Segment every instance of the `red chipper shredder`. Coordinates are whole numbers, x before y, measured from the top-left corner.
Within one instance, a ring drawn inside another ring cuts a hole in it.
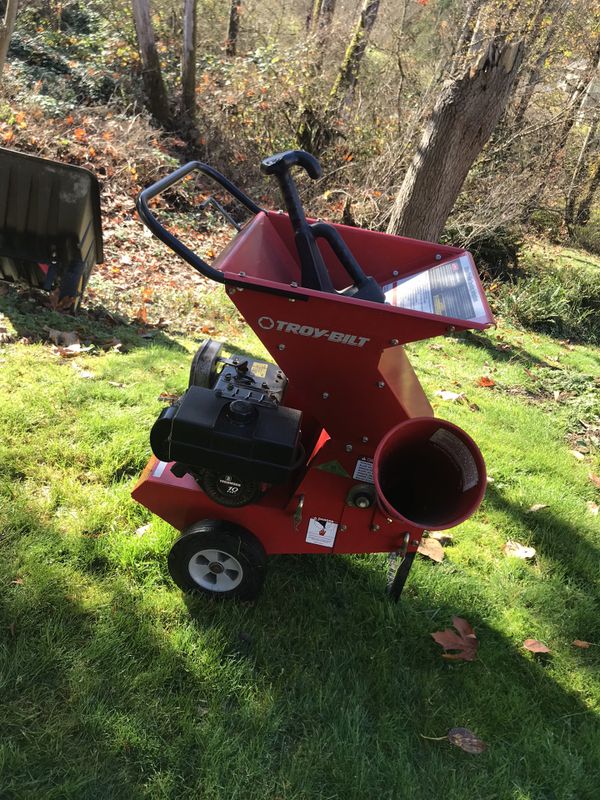
[[[322,174],[318,160],[303,151],[289,151],[263,160],[261,171],[278,179],[288,214],[263,210],[221,174],[201,162],[190,163],[141,192],[138,213],[152,232],[202,274],[225,285],[227,294],[277,363],[255,360],[242,353],[224,358],[219,342],[206,341],[193,359],[189,388],[174,405],[163,410],[150,432],[153,456],[133,491],[134,498],[181,532],[168,555],[169,570],[176,584],[185,591],[199,590],[213,596],[251,598],[260,591],[269,554],[390,552],[394,558],[390,595],[399,598],[424,531],[448,529],[467,519],[477,509],[486,488],[485,463],[475,442],[456,425],[435,417],[404,351],[403,344],[459,330],[487,328],[493,321],[471,255],[462,249],[345,226],[306,220],[290,169],[302,166],[313,180]],[[161,225],[150,209],[150,200],[195,171],[206,174],[250,212],[251,218],[210,266]]]

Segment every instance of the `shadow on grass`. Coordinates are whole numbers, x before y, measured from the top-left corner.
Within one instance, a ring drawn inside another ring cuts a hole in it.
[[[569,580],[578,583],[588,596],[593,597],[600,605],[600,548],[584,537],[579,529],[559,516],[549,508],[544,508],[536,513],[531,513],[511,502],[491,483],[486,489],[486,503],[510,516],[518,525],[524,536],[534,547],[541,556],[551,559],[565,574]]]
[[[54,310],[49,307],[47,295],[36,289],[23,289],[14,285],[2,283],[9,288],[7,294],[0,296],[0,315],[6,315],[15,330],[17,339],[25,338],[37,341],[48,341],[48,328],[63,331],[75,331],[84,344],[93,343],[99,347],[109,349],[120,342],[124,350],[146,347],[151,343],[165,347],[187,352],[177,341],[167,336],[163,330],[127,320],[119,315],[115,315],[102,305],[84,306],[74,314]]]
[[[600,753],[597,723],[588,706],[554,680],[551,661],[544,666],[488,624],[481,597],[425,589],[419,571],[440,569],[425,562],[416,565],[401,603],[395,606],[384,597],[384,571],[374,569],[381,557],[283,556],[270,559],[270,575],[263,596],[253,605],[193,598],[187,613],[181,597],[171,589],[165,567],[151,551],[136,558],[150,567],[151,583],[142,581],[143,570],[116,564],[102,540],[70,541],[24,506],[28,532],[12,536],[4,545],[3,574],[8,590],[1,600],[4,622],[2,647],[4,760],[3,798],[156,798],[211,797],[226,800],[388,798],[463,800],[467,798],[595,799]],[[476,663],[446,663],[428,634],[447,625],[457,612],[472,622],[481,644]],[[423,736],[441,737],[454,725],[470,727],[490,744],[486,753],[476,758]]]
[[[548,362],[531,353],[531,352],[513,343],[506,343],[505,349],[501,349],[488,337],[479,333],[471,331],[465,331],[460,334],[460,338],[470,345],[485,351],[497,362],[517,362],[527,366],[531,366],[536,365],[549,367]]]

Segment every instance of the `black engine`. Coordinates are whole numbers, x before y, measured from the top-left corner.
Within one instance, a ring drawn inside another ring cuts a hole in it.
[[[171,471],[180,477],[189,472],[196,479],[210,498],[223,505],[240,506],[258,500],[263,485],[285,483],[303,461],[304,452],[300,442],[301,411],[281,406],[288,380],[276,365],[239,356],[223,359],[216,357],[214,347],[210,364],[196,371],[196,381],[206,385],[192,385],[176,403],[162,412],[152,428],[150,440],[153,453],[163,461],[175,461]]]

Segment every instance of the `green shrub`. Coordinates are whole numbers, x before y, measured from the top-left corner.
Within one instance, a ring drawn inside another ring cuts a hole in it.
[[[597,270],[573,266],[561,267],[529,263],[523,276],[509,282],[494,285],[491,298],[496,312],[527,328],[560,337],[595,344],[600,342],[600,282]]]
[[[578,246],[596,255],[600,255],[600,220],[596,219],[585,225],[578,225],[573,228],[572,238]]]
[[[458,231],[449,227],[443,240],[458,247],[462,243],[472,254],[479,270],[486,277],[504,281],[516,277],[521,274],[518,269],[519,257],[522,246],[522,240],[520,234],[514,229],[501,227],[473,235],[472,231]]]

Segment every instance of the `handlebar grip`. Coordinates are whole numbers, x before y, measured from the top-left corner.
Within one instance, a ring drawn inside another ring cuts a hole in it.
[[[194,268],[206,277],[220,283],[225,283],[223,273],[208,264],[163,226],[151,211],[149,204],[150,200],[182,180],[192,172],[197,171],[211,178],[221,186],[252,213],[257,214],[262,211],[260,207],[225,177],[208,165],[197,161],[192,161],[182,166],[142,191],[137,198],[136,206],[141,219],[154,235]]]
[[[310,154],[301,150],[291,150],[276,154],[264,159],[261,163],[261,171],[267,175],[275,175],[278,177],[286,173],[294,166],[299,166],[305,169],[309,176],[313,179],[319,179],[322,175],[322,169],[318,160]]]

